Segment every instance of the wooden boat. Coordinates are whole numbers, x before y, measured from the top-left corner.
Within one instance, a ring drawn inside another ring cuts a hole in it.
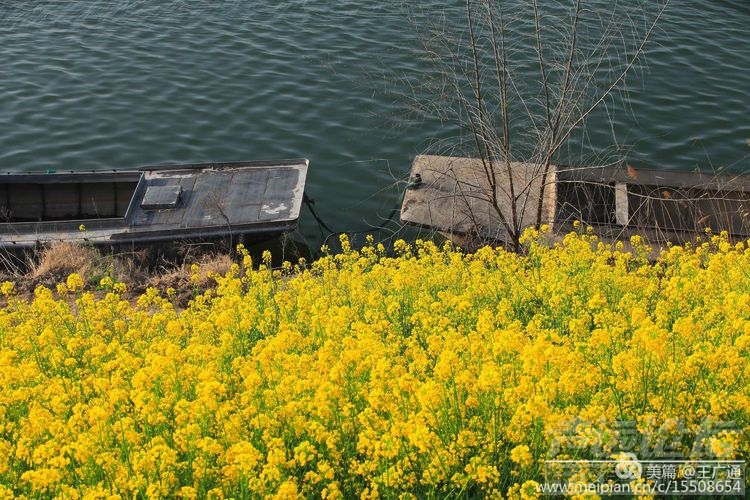
[[[77,241],[100,245],[114,245],[152,243],[183,239],[205,239],[229,237],[243,237],[255,240],[270,238],[295,229],[299,217],[308,165],[308,159],[147,166],[131,171],[114,171],[31,173],[0,174],[0,248],[23,248],[59,241]]]

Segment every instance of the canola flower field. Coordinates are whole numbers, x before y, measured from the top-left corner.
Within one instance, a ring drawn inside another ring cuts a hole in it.
[[[39,287],[31,301],[16,298],[12,282],[1,285],[8,304],[0,310],[0,497],[51,498],[435,498],[536,497],[547,456],[582,459],[616,455],[626,449],[617,422],[633,422],[638,439],[652,444],[665,438],[685,457],[748,459],[750,450],[747,432],[750,404],[750,246],[709,235],[705,243],[666,249],[654,263],[636,236],[632,253],[607,247],[583,230],[551,246],[545,233],[528,232],[523,255],[487,247],[471,254],[425,242],[395,244],[395,255],[388,256],[378,244],[354,251],[343,238],[341,253],[272,270],[269,259],[255,266],[247,254],[213,289],[196,295],[189,307],[179,311],[173,304],[174,291],[149,289],[136,301],[123,300],[124,285],[105,278],[99,285],[106,293],[82,290],[83,280],[75,273],[55,290]],[[707,423],[733,423],[719,432],[701,433]]]

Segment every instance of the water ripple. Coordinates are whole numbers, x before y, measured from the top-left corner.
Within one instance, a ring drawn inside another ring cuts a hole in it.
[[[403,112],[392,96],[380,90],[395,85],[394,74],[417,78],[429,71],[416,48],[413,31],[400,7],[401,0],[364,3],[352,0],[331,3],[289,0],[274,3],[237,0],[214,2],[130,0],[68,1],[41,0],[33,2],[0,2],[0,50],[5,75],[0,81],[0,169],[12,171],[59,169],[123,168],[164,161],[195,161],[305,156],[313,160],[307,189],[321,201],[317,208],[338,227],[353,228],[398,202],[396,191],[373,195],[407,172],[411,158],[433,139],[455,135],[455,127],[434,122],[419,122],[397,135],[390,122]],[[686,0],[669,12],[640,79],[631,83],[625,110],[614,113],[618,140],[631,148],[634,163],[676,169],[733,164],[748,151],[744,141],[750,134],[750,101],[744,93],[750,86],[750,7],[743,1],[702,2]],[[608,128],[593,120],[589,134],[596,145],[609,146]]]

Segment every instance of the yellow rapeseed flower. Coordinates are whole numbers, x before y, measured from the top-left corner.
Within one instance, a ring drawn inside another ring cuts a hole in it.
[[[176,291],[149,288],[132,302],[121,297],[126,287],[106,277],[99,282],[100,293],[83,292],[83,277],[73,273],[57,289],[65,298],[40,285],[29,300],[9,297],[0,319],[0,496],[51,497],[102,497],[114,491],[129,497],[227,498],[286,498],[449,497],[460,491],[471,497],[537,498],[547,455],[594,460],[662,435],[679,445],[675,452],[694,458],[746,459],[750,450],[745,424],[750,417],[750,250],[723,234],[705,236],[705,243],[670,247],[655,259],[641,237],[632,238],[633,252],[601,244],[593,233],[579,230],[554,244],[542,229],[526,233],[522,255],[487,246],[473,254],[427,241],[394,243],[392,254],[372,240],[362,249],[344,237],[339,254],[271,269],[271,254],[265,254],[256,268],[246,249],[237,249],[241,261],[204,293],[194,290],[194,300],[185,308],[175,307]],[[202,285],[210,272],[197,264],[190,267],[192,285]],[[11,296],[16,288],[6,281],[0,293]]]

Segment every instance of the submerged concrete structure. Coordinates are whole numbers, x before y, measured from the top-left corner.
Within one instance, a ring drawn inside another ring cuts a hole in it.
[[[413,161],[410,180],[401,208],[401,221],[407,224],[434,229],[460,244],[472,246],[472,242],[512,242],[507,226],[524,228],[547,223],[554,232],[563,233],[573,230],[573,222],[579,221],[589,226],[606,241],[625,240],[638,233],[652,243],[686,242],[710,229],[714,232],[726,231],[733,237],[750,237],[750,175],[677,172],[619,166],[581,167],[551,166],[545,178],[536,164],[518,163],[490,165],[479,159],[458,157],[419,155]]]

